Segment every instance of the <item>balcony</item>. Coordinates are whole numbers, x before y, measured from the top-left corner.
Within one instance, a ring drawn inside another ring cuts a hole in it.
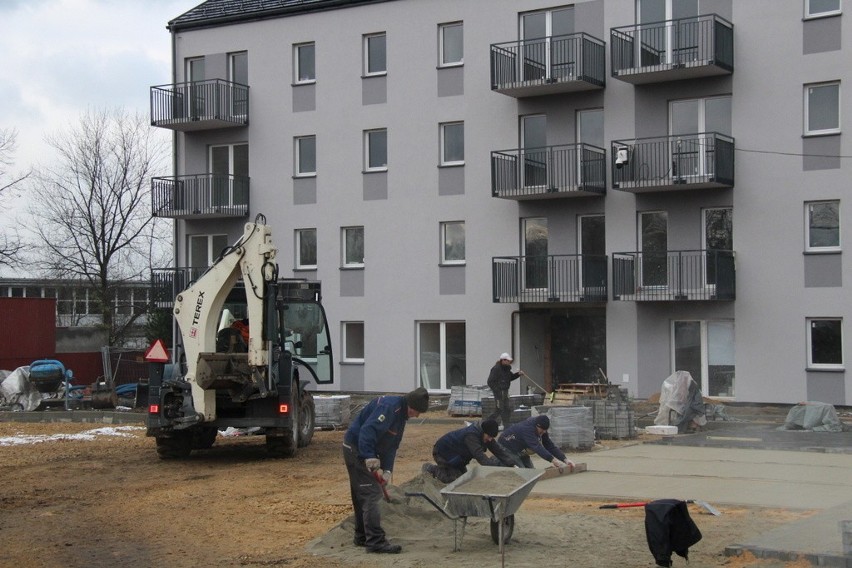
[[[697,189],[729,188],[734,186],[734,138],[714,132],[695,134],[612,141],[611,151],[614,158],[612,168],[612,185],[614,189],[636,193]]]
[[[250,181],[248,177],[223,174],[200,174],[194,175],[152,178],[152,216],[180,219],[226,218],[249,216],[249,193]]]
[[[494,257],[492,262],[493,296],[493,303],[586,303],[607,301],[607,257],[603,255],[550,255],[543,256]]]
[[[152,269],[151,278],[152,301],[157,308],[165,309],[169,309],[173,308],[176,296],[202,275],[207,269],[207,267],[196,268],[190,267],[177,267],[175,268],[168,268]]]
[[[208,80],[150,87],[151,122],[153,126],[184,132],[246,126],[249,120],[249,87],[220,79]]]
[[[492,193],[494,197],[518,200],[543,199],[594,195],[603,195],[606,190],[606,153],[604,149],[586,144],[567,145],[536,148],[493,151],[491,155]]]
[[[677,251],[613,253],[613,299],[625,301],[684,301],[735,300],[735,253],[729,250],[683,250]]]
[[[714,14],[620,27],[611,29],[611,73],[614,78],[634,84],[642,84],[732,74],[734,66],[733,24]]]
[[[526,97],[600,89],[605,86],[605,42],[583,33],[515,41],[491,45],[491,90],[513,97]]]

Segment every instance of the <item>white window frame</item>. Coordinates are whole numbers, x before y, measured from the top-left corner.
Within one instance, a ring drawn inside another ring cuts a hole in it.
[[[822,200],[820,201],[813,201],[805,202],[804,212],[805,244],[805,252],[837,252],[841,250],[841,237],[840,200]],[[834,202],[837,206],[837,245],[821,246],[812,245],[810,241],[811,225],[811,212],[814,205],[828,204]]]
[[[295,260],[295,270],[313,270],[317,269],[316,261],[312,264],[307,264],[302,261],[301,246],[303,235],[309,232],[313,232],[314,236],[314,256],[318,259],[317,228],[304,228],[300,229],[296,229],[294,238],[295,246],[294,258]]]
[[[316,83],[316,55],[315,42],[306,42],[293,45],[293,55],[294,59],[293,64],[294,76],[293,80],[295,84],[301,85],[308,84],[312,84]],[[301,78],[302,74],[300,54],[302,49],[309,47],[313,49],[313,64],[314,68],[311,78]]]
[[[440,236],[441,264],[444,265],[466,265],[465,244],[466,244],[465,225],[465,221],[448,221],[440,223]],[[462,259],[449,259],[447,256],[449,246],[447,229],[451,226],[460,226],[462,233]]]
[[[362,256],[361,262],[348,262],[348,250],[347,245],[348,241],[347,236],[350,231],[360,231],[362,236],[362,243],[365,248],[364,236],[364,226],[350,226],[341,228],[341,266],[344,268],[363,268],[365,265],[365,261]]]
[[[363,321],[341,321],[341,329],[342,363],[364,363],[365,359],[365,330]],[[360,333],[361,353],[350,353],[351,342],[348,341],[350,332],[357,333],[360,326]]]
[[[363,69],[365,77],[381,76],[387,74],[387,39],[385,31],[380,33],[366,34],[363,37]],[[373,39],[383,38],[384,42],[384,58],[385,60],[384,67],[380,69],[372,69],[372,63],[370,55],[370,45]]]
[[[443,166],[456,166],[465,164],[464,153],[464,121],[454,121],[440,124],[440,164]],[[461,125],[461,140],[462,156],[460,160],[456,159],[455,160],[447,158],[447,149],[446,140],[448,127],[456,127]]]
[[[812,0],[804,0],[804,19],[814,19],[838,15],[842,13],[842,0],[837,0],[837,8],[823,11],[813,11],[811,8]]]
[[[431,392],[444,393],[451,391],[452,375],[454,371],[461,373],[464,380],[463,384],[467,384],[466,376],[468,371],[464,360],[467,350],[467,345],[464,346],[464,353],[448,353],[448,325],[459,325],[464,326],[465,339],[467,335],[466,320],[425,320],[416,322],[417,370],[417,384],[426,388]],[[438,350],[429,352],[438,354],[437,371],[437,381],[432,381],[428,375],[430,370],[423,358],[424,336],[424,326],[437,326],[438,333],[434,347]],[[451,359],[451,355],[456,355],[456,359]]]
[[[464,30],[462,21],[439,24],[439,39],[438,43],[439,47],[439,68],[463,66],[464,62]],[[447,37],[444,33],[449,29],[453,29],[458,27],[461,31],[461,58],[457,60],[447,60],[447,51],[446,47]]]
[[[842,124],[841,110],[842,102],[840,88],[840,80],[836,81],[830,81],[818,83],[805,84],[803,92],[804,110],[804,136],[815,136],[841,133],[840,125]],[[837,124],[835,127],[811,130],[810,125],[809,107],[810,93],[811,89],[822,88],[836,86],[837,90],[837,100],[838,102],[836,110],[837,114]]]
[[[817,370],[842,370],[846,367],[844,366],[843,347],[843,317],[810,317],[806,319],[807,347],[807,368]],[[821,321],[826,321],[839,322],[840,326],[840,336],[839,341],[841,348],[841,359],[840,363],[819,363],[813,361],[813,343],[812,332],[813,324]]]
[[[295,177],[315,177],[317,173],[316,170],[316,161],[317,157],[316,150],[316,135],[308,135],[306,136],[299,136],[294,138],[294,173]],[[314,166],[312,170],[302,170],[301,156],[302,150],[302,142],[312,140],[314,145]]]
[[[372,172],[387,171],[388,154],[387,131],[387,128],[364,130],[364,170],[368,172]],[[385,149],[384,164],[378,165],[371,165],[371,153],[372,135],[382,133],[383,133],[385,138]]]

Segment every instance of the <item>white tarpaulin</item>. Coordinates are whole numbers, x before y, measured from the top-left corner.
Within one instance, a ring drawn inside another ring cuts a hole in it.
[[[706,425],[706,419],[703,398],[700,388],[689,372],[685,371],[677,371],[663,381],[660,397],[660,406],[654,422],[658,425],[673,425],[678,427],[679,432],[684,432],[692,421],[698,426]]]
[[[23,366],[18,368],[7,376],[0,384],[0,397],[2,406],[12,410],[27,411],[37,410],[43,399],[42,395],[29,379],[30,366]]]

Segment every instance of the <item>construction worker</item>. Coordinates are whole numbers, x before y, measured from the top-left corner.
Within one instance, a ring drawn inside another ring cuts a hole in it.
[[[345,433],[343,447],[343,456],[349,477],[355,524],[354,545],[365,546],[369,553],[401,553],[401,546],[389,543],[382,527],[379,505],[383,495],[382,484],[390,482],[396,454],[401,441],[407,420],[427,411],[429,403],[428,391],[421,386],[403,396],[383,396],[375,398],[362,409]]]
[[[509,427],[510,419],[513,410],[508,393],[512,381],[525,374],[522,370],[512,371],[511,366],[513,359],[509,354],[504,352],[490,371],[487,381],[487,385],[491,388],[496,405],[496,409],[487,419],[501,419],[501,428]]]
[[[526,468],[533,468],[530,456],[534,453],[557,468],[573,467],[574,463],[568,459],[565,455],[550,439],[547,432],[550,426],[550,419],[545,415],[537,415],[512,425],[504,430],[500,435],[498,440],[500,444]]]
[[[452,431],[440,437],[433,447],[432,456],[436,463],[428,463],[423,465],[422,471],[431,475],[443,483],[451,483],[467,471],[466,467],[472,460],[476,460],[479,464],[487,466],[513,466],[517,463],[496,440],[498,433],[498,425],[496,421],[490,419],[477,423],[473,423],[463,428]],[[492,452],[492,456],[486,455],[486,450]]]

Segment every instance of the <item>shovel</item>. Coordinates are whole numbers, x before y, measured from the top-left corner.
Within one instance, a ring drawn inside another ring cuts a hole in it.
[[[624,503],[608,504],[599,506],[599,509],[614,509],[636,507],[643,507],[649,503],[647,502],[633,502],[629,503]],[[696,500],[687,500],[684,502],[698,505],[711,514],[715,516],[721,516],[721,512],[713,506],[704,501]]]

